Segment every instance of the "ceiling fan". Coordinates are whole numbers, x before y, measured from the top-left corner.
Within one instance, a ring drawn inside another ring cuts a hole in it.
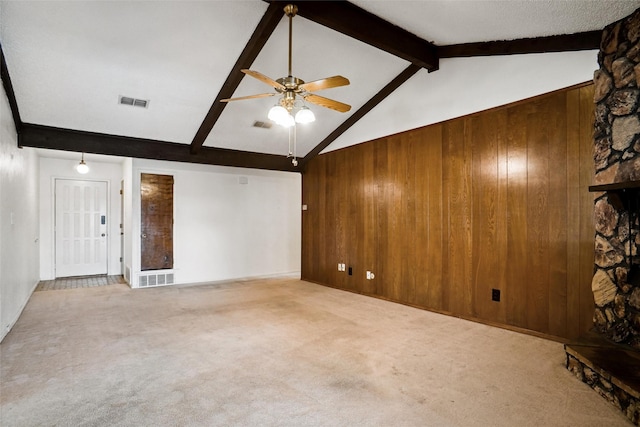
[[[296,123],[307,123],[315,120],[313,113],[304,105],[298,105],[299,109],[294,118],[291,114],[296,105],[297,96],[310,103],[341,112],[346,112],[352,109],[350,105],[314,94],[313,92],[326,89],[349,85],[349,79],[339,75],[313,81],[306,83],[292,74],[292,21],[298,10],[297,6],[290,4],[284,7],[284,12],[289,18],[289,40],[288,63],[288,76],[274,80],[259,72],[247,69],[241,69],[243,73],[259,80],[275,88],[276,92],[245,96],[234,98],[222,99],[221,102],[226,102],[283,95],[279,103],[270,110],[268,118],[286,127],[290,127]]]

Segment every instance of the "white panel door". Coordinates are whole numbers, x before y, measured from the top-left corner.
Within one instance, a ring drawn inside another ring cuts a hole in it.
[[[63,277],[107,274],[107,182],[56,179],[55,187],[55,231],[56,277]]]

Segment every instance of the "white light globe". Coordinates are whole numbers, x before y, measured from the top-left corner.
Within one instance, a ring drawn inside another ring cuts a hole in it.
[[[269,110],[268,117],[271,120],[277,123],[278,123],[283,120],[285,120],[286,116],[290,116],[288,112],[285,108],[280,105],[276,105]]]
[[[84,161],[81,161],[76,167],[77,172],[81,174],[85,174],[89,172],[89,168]]]
[[[286,128],[287,128],[291,127],[295,125],[295,121],[293,117],[291,115],[287,113],[288,114],[279,121],[276,123],[278,124]]]
[[[310,123],[315,121],[315,116],[313,112],[308,108],[307,107],[303,107],[296,113],[295,120],[296,122],[301,124],[305,124]]]

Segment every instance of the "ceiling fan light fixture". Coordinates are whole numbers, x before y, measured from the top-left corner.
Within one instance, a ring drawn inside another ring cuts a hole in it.
[[[289,128],[295,125],[296,122],[294,118],[288,112],[286,116],[285,116],[278,122],[277,123],[282,126],[286,128]]]
[[[280,124],[280,122],[286,119],[286,116],[289,116],[289,113],[283,106],[279,105],[274,105],[270,110],[268,114],[268,118],[273,121],[279,124]]]
[[[296,123],[303,124],[314,122],[316,118],[314,113],[304,104],[303,100],[315,105],[344,113],[350,110],[351,106],[331,99],[316,95],[312,92],[349,85],[349,80],[343,76],[337,75],[305,83],[303,80],[294,76],[292,70],[293,18],[297,15],[298,9],[295,4],[288,4],[283,8],[289,22],[288,53],[288,75],[275,80],[257,71],[248,69],[240,69],[241,72],[274,88],[275,92],[221,99],[220,102],[226,102],[275,96],[280,96],[279,100],[269,111],[267,116],[270,121],[288,129],[289,137],[289,153],[287,157],[292,157],[292,165],[297,166],[298,162],[296,158]]]
[[[315,121],[315,116],[313,112],[308,107],[304,106],[302,106],[295,116],[295,122],[302,124],[305,124],[310,123]]]

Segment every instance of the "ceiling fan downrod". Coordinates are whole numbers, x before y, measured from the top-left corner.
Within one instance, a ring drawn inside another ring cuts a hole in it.
[[[293,19],[296,15],[298,10],[297,5],[289,4],[284,7],[284,12],[289,18],[289,34],[288,57],[288,76],[292,78],[292,23]]]

